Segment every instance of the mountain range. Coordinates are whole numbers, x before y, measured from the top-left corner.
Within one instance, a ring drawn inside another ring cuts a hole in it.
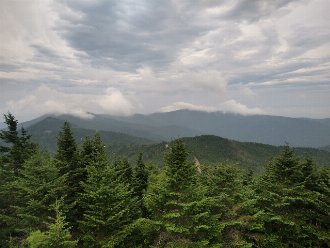
[[[287,141],[291,146],[300,146],[294,149],[298,155],[311,157],[320,165],[330,166],[330,160],[329,141],[330,119],[318,119],[293,118],[270,116],[246,116],[224,113],[211,113],[183,110],[166,113],[157,113],[149,115],[137,115],[125,117],[102,115],[93,115],[93,118],[85,119],[69,115],[46,115],[22,124],[39,144],[51,152],[55,152],[57,136],[62,127],[65,120],[71,123],[73,133],[78,144],[82,143],[84,137],[93,135],[96,131],[100,133],[111,159],[122,157],[127,157],[130,161],[134,161],[139,153],[143,152],[146,161],[161,164],[168,145],[174,138],[182,137],[190,153],[190,160],[196,159],[204,163],[232,162],[257,171],[273,157],[279,154]],[[315,149],[321,145],[323,149]],[[307,148],[309,146],[315,148]]]
[[[164,141],[168,141],[180,137],[192,137],[200,135],[213,135],[244,142],[253,142],[278,146],[286,144],[297,147],[312,147],[316,148],[330,145],[330,118],[324,119],[293,118],[287,117],[260,115],[250,115],[246,116],[237,114],[218,112],[208,112],[185,110],[180,110],[171,112],[150,114],[146,115],[138,114],[130,116],[116,116],[91,114],[92,118],[84,119],[70,115],[59,115],[54,117],[60,120],[66,120],[73,124],[85,129],[117,132],[142,138],[157,142]],[[23,124],[26,128],[52,115],[47,115]]]

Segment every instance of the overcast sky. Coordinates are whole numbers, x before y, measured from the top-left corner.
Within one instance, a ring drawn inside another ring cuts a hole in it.
[[[48,112],[69,113],[89,118],[88,112],[122,115],[168,111],[184,108],[208,111],[226,111],[244,114],[265,114],[298,117],[324,118],[330,116],[330,0],[223,0],[219,1],[209,0],[192,1],[168,0],[159,1],[141,0],[101,0],[0,0],[0,113],[11,111],[20,121],[28,120]]]

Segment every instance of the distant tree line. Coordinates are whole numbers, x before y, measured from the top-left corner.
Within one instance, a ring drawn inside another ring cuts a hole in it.
[[[145,164],[141,153],[133,166],[125,158],[110,163],[100,136],[86,137],[81,147],[76,145],[69,123],[65,122],[58,136],[56,154],[53,156],[42,150],[33,142],[25,129],[18,129],[18,122],[12,114],[4,114],[7,129],[0,131],[0,138],[3,144],[0,148],[0,247],[64,248],[71,247],[202,247],[330,247],[330,175],[329,168],[321,168],[308,158],[298,158],[290,147],[285,147],[281,154],[266,165],[265,173],[255,175],[250,171],[245,171],[232,164],[198,165],[187,159],[188,152],[181,139],[172,142],[164,157],[165,163],[163,168]]]

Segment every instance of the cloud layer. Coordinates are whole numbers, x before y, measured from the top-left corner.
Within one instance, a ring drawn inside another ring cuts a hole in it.
[[[125,0],[121,1],[63,0],[34,0],[27,2],[16,0],[5,0],[0,3],[0,27],[2,31],[0,42],[0,111],[5,112],[9,110],[22,119],[30,119],[46,112],[72,113],[87,117],[89,112],[127,115],[138,112],[144,113],[182,108],[196,109],[208,111],[219,110],[248,114],[271,114],[291,116],[330,117],[330,16],[330,3],[326,0],[282,0],[266,1],[254,0],[196,1],[192,4],[185,1],[139,1]]]

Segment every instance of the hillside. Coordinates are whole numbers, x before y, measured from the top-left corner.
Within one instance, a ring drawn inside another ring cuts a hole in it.
[[[261,144],[248,142],[239,142],[211,135],[203,135],[201,136],[183,138],[184,143],[186,144],[187,148],[190,153],[189,158],[191,162],[195,157],[202,163],[212,164],[213,163],[226,162],[237,163],[243,168],[250,168],[256,171],[260,171],[267,162],[275,156],[279,155],[283,148],[275,146]],[[143,152],[145,160],[162,166],[164,155],[166,151],[166,147],[171,144],[163,142],[158,144],[134,146],[128,147],[122,147],[115,152],[110,153],[112,158],[121,157],[128,157],[132,162],[136,160],[137,156],[140,152]],[[308,156],[314,159],[319,165],[330,166],[330,154],[329,152],[313,148],[295,148],[296,153],[300,156]]]
[[[171,140],[180,137],[192,137],[200,135],[213,135],[244,142],[253,142],[281,146],[288,142],[291,146],[304,147],[321,147],[330,144],[330,119],[318,119],[294,118],[275,116],[257,115],[247,116],[229,113],[216,112],[210,113],[206,112],[182,110],[163,113],[157,113],[146,115],[138,114],[131,116],[117,117],[119,116],[100,115],[94,114],[92,119],[83,119],[69,115],[62,115],[56,116],[57,119],[66,120],[75,125],[85,129],[118,132],[158,142]],[[32,120],[30,123],[24,123],[24,125],[29,125],[36,122]]]
[[[190,161],[196,157],[201,163],[231,162],[240,164],[243,168],[251,168],[258,171],[273,157],[279,154],[284,147],[268,145],[252,142],[241,142],[219,137],[214,135],[202,135],[193,137],[182,138],[190,152]],[[162,165],[164,154],[166,151],[167,141],[160,142],[121,133],[108,131],[99,131],[103,141],[106,145],[106,149],[111,159],[122,157],[126,157],[133,162],[139,153],[143,152],[146,161]],[[64,123],[63,116],[60,119],[55,117],[47,116],[45,118],[31,124],[27,129],[35,141],[48,150],[54,152],[56,148],[56,138]],[[311,148],[295,148],[297,154],[312,157],[318,164],[327,166],[330,165],[330,153],[324,150]],[[89,129],[78,126],[78,118],[72,117],[76,122],[72,124],[72,130],[78,144],[81,143],[84,137],[94,135],[97,129]],[[96,122],[98,126],[105,128],[105,124],[101,122]],[[91,120],[85,120],[83,127]]]
[[[51,152],[53,152],[56,150],[57,136],[59,132],[63,126],[64,121],[53,117],[46,117],[46,118],[26,128],[31,136],[41,147],[46,149]],[[125,134],[113,132],[105,131],[98,131],[102,139],[109,149],[114,146],[117,150],[117,147],[133,145],[152,144],[153,142],[147,139],[132,136]],[[71,123],[73,133],[76,140],[78,144],[82,143],[82,142],[85,137],[94,135],[98,130],[85,129],[77,126]]]

